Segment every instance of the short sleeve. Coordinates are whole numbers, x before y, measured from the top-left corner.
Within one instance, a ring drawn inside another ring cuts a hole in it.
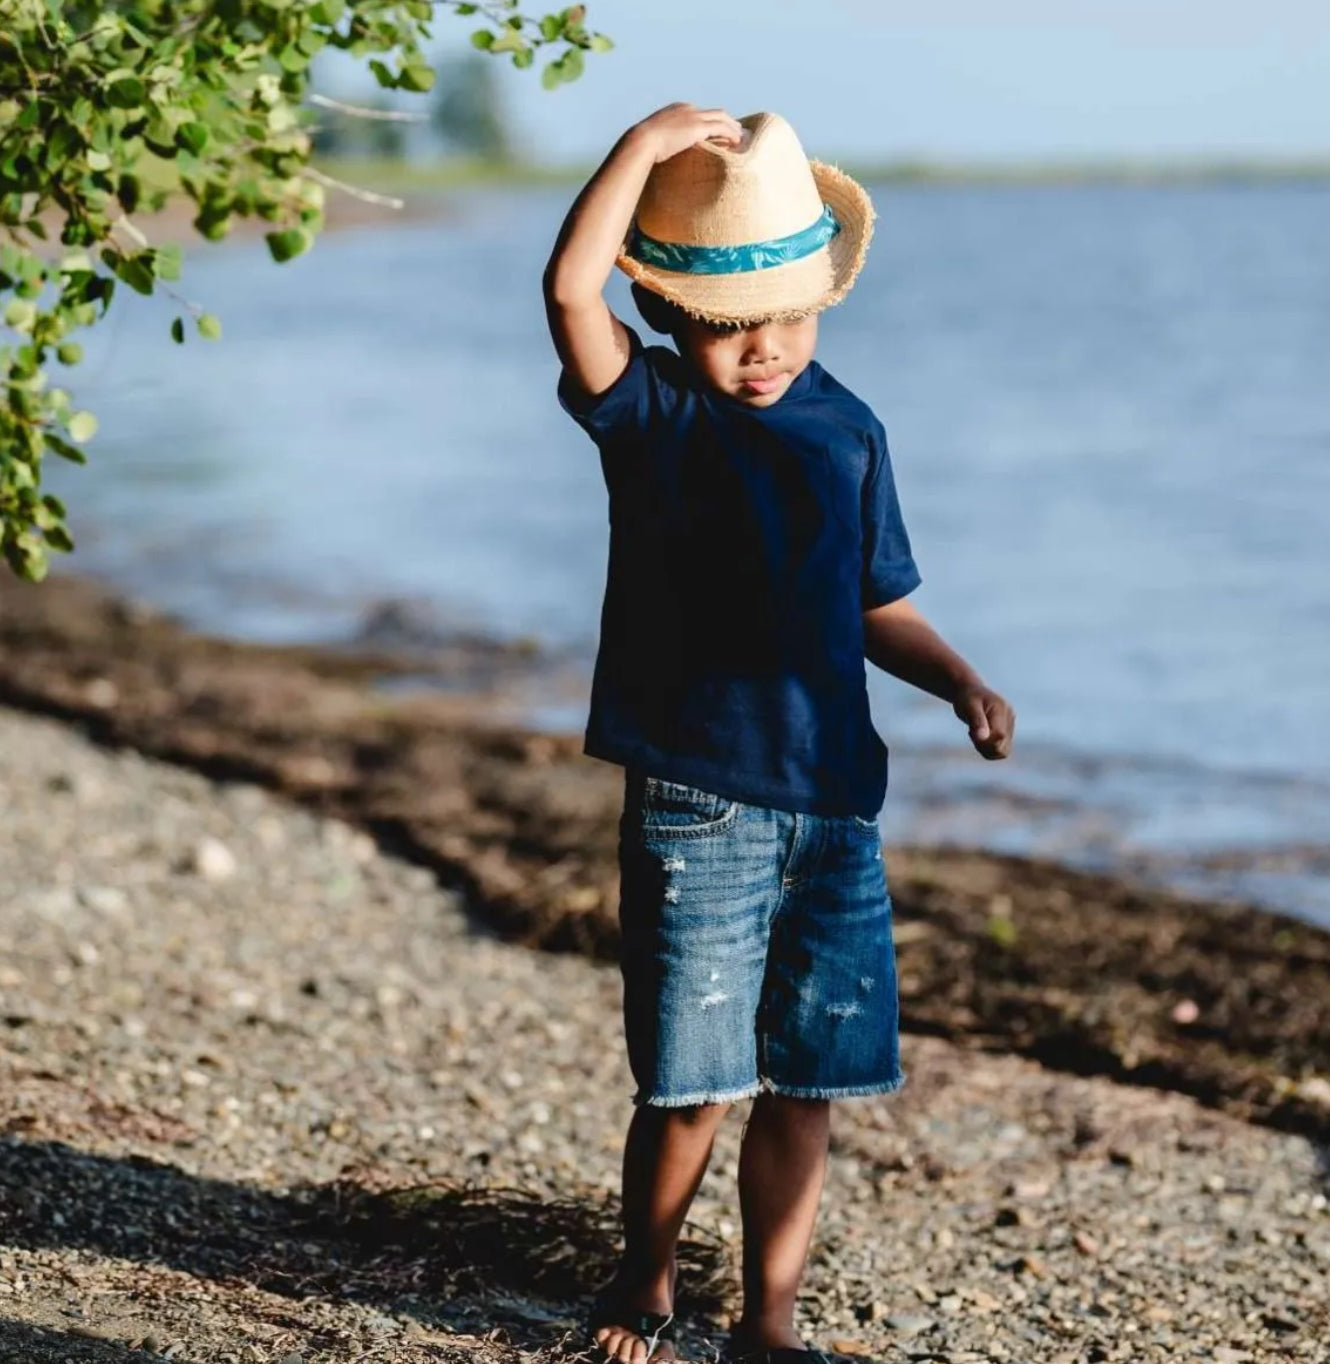
[[[565,370],[560,373],[557,392],[560,405],[598,443],[619,433],[642,429],[650,419],[653,385],[649,355],[633,328],[625,327],[630,345],[630,357],[627,367],[610,388],[597,395],[587,394],[578,387]]]
[[[885,430],[879,422],[875,422],[869,434],[869,462],[862,493],[863,539],[862,608],[866,610],[903,598],[920,585],[921,577],[913,558],[896,491]]]

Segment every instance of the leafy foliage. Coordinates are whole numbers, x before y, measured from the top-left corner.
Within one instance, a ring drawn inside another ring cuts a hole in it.
[[[310,164],[311,138],[303,103],[312,59],[326,46],[366,59],[382,88],[428,93],[436,76],[422,49],[437,11],[478,18],[473,46],[529,68],[541,46],[555,50],[542,75],[549,88],[580,75],[584,52],[606,50],[608,40],[587,30],[581,4],[537,19],[518,13],[516,0],[474,4],[445,0],[107,0],[66,4],[53,0],[0,0],[0,342],[0,552],[14,573],[37,582],[47,574],[49,551],[73,549],[62,500],[41,490],[41,462],[49,452],[80,464],[97,424],[52,377],[51,363],[74,367],[83,353],[70,334],[104,319],[121,285],[147,296],[163,289],[206,340],[221,337],[221,322],[169,286],[181,277],[181,247],[150,242],[132,219],[135,212],[160,209],[175,194],[193,201],[195,231],[210,241],[222,240],[238,217],[257,217],[272,225],[265,235],[272,258],[281,263],[308,251],[323,223],[325,180]],[[170,322],[170,336],[182,344],[191,330],[181,315]]]

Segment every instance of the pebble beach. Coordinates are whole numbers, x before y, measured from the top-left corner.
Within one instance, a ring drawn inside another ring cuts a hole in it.
[[[0,1072],[0,1358],[17,1361],[222,1361],[243,1364],[528,1357],[576,1352],[578,1315],[612,1261],[617,1170],[631,1090],[619,1038],[619,973],[584,957],[541,953],[500,941],[432,871],[384,853],[367,833],[261,790],[92,743],[77,724],[0,709]],[[1330,1156],[1313,1140],[1246,1123],[1182,1095],[1048,1070],[1027,1058],[978,1051],[938,1037],[907,1036],[903,1092],[839,1107],[826,1200],[801,1313],[809,1342],[851,1358],[955,1362],[1330,1360]],[[734,1300],[738,1221],[734,1182],[741,1113],[725,1124],[683,1255],[685,1355],[713,1359]]]

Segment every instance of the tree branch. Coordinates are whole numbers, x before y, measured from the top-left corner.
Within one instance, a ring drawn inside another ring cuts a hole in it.
[[[312,166],[306,166],[301,173],[326,186],[341,190],[365,202],[401,210],[405,205],[405,201],[399,198],[380,194],[339,180]]]
[[[352,116],[369,120],[422,123],[427,121],[427,115],[413,113],[378,109],[348,104],[318,93],[311,93],[308,97],[310,103]]]

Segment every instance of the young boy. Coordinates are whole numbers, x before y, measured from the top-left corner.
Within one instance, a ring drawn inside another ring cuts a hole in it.
[[[831,1098],[891,1092],[902,1083],[891,917],[876,819],[886,789],[886,751],[869,718],[864,659],[950,703],[982,756],[1006,757],[1014,731],[1014,713],[903,599],[920,582],[894,491],[885,433],[871,410],[813,361],[819,311],[845,296],[863,261],[874,215],[865,191],[841,171],[809,161],[784,119],[671,104],[628,130],[571,207],[544,277],[549,324],[562,365],[560,402],[597,443],[610,498],[610,556],[585,751],[626,767],[620,846],[625,1031],[637,1092],[623,1163],[624,1252],[614,1280],[597,1297],[589,1329],[605,1357],[628,1364],[671,1357],[676,1242],[727,1107],[755,1095],[739,1158],[744,1302],[725,1354],[757,1364],[794,1364],[808,1356],[793,1316],[824,1177]],[[644,347],[601,297],[616,262],[632,277],[638,307],[678,348]]]

